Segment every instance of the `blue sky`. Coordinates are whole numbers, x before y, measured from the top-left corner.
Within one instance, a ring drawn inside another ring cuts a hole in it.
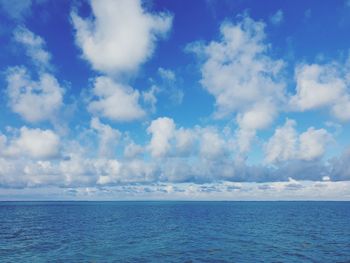
[[[350,39],[348,35],[350,27],[350,1],[310,1],[303,3],[292,1],[128,1],[60,1],[38,0],[12,1],[0,0],[0,7],[0,83],[1,87],[0,136],[0,199],[73,199],[80,200],[161,199],[250,200],[311,199],[350,200],[350,147]]]

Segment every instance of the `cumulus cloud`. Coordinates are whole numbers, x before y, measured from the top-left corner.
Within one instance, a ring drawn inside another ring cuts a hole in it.
[[[292,104],[294,104],[302,110],[306,110],[320,107],[329,105],[333,103],[341,96],[346,86],[343,80],[337,76],[336,69],[329,65],[323,66],[315,64],[310,65],[299,65],[296,70],[297,93],[292,99]]]
[[[296,149],[297,137],[297,132],[295,129],[296,122],[292,120],[287,120],[284,126],[277,128],[273,136],[269,140],[266,146],[266,161],[271,162],[278,160],[287,160],[294,157]]]
[[[349,121],[350,119],[350,95],[349,93],[344,96],[345,97],[339,98],[339,99],[337,103],[332,107],[331,112],[335,117],[342,121]]]
[[[100,116],[116,121],[130,121],[134,120],[139,119],[145,116],[145,112],[142,108],[139,103],[139,99],[140,95],[138,91],[133,89],[129,86],[123,85],[119,83],[114,82],[111,78],[104,76],[95,78],[94,85],[92,92],[96,98],[89,103],[88,108],[89,111]]]
[[[299,151],[300,151],[299,155],[300,157],[299,158],[303,160],[312,160],[317,158],[321,156],[325,153],[325,147],[327,143],[331,141],[332,137],[325,129],[316,129],[312,127],[307,130],[307,131],[299,135],[300,146]]]
[[[202,136],[201,140],[200,151],[200,155],[206,158],[214,159],[223,157],[225,153],[225,149],[226,143],[219,135],[216,130],[210,129],[204,129],[202,132],[201,136]]]
[[[143,8],[140,0],[103,0],[105,1],[92,0],[91,3],[93,18],[81,18],[74,10],[71,15],[73,24],[76,31],[76,41],[83,53],[83,57],[89,61],[94,69],[103,72],[111,74],[134,71],[138,69],[139,65],[146,61],[150,57],[153,52],[157,38],[165,35],[171,27],[172,22],[172,18],[169,14],[163,13],[153,14],[148,12]]]
[[[198,157],[213,160],[223,158],[231,148],[230,142],[214,127],[203,127],[197,126],[191,129],[186,129],[182,127],[177,128],[173,119],[166,117],[161,117],[153,121],[147,129],[147,132],[152,135],[151,139],[147,147],[153,157],[169,157],[173,158],[190,157]]]
[[[175,123],[171,118],[163,117],[153,121],[147,130],[152,136],[146,148],[152,157],[156,157],[151,162],[157,167],[158,177],[160,181],[170,181],[179,182],[190,181],[203,182],[221,178],[232,178],[236,175],[232,157],[232,143],[223,132],[214,127],[202,127],[198,126],[188,129],[181,127],[176,127]]]
[[[75,36],[77,45],[81,48],[84,58],[91,63],[93,69],[110,76],[113,75],[113,79],[105,76],[96,78],[93,93],[97,98],[89,103],[88,108],[89,111],[102,117],[108,118],[115,121],[131,121],[139,119],[146,115],[145,110],[140,106],[139,101],[140,95],[145,105],[149,106],[151,112],[155,112],[155,108],[157,100],[156,95],[159,89],[155,86],[149,90],[141,93],[135,89],[125,84],[125,81],[121,81],[122,75],[131,73],[137,71],[140,65],[146,61],[153,53],[157,39],[165,36],[171,27],[172,21],[172,16],[165,13],[151,13],[144,9],[140,0],[105,0],[101,1],[91,0],[92,17],[83,18],[78,15],[77,10],[73,10],[71,14],[72,22],[75,29]]]
[[[106,160],[108,161],[102,160],[98,160],[100,161],[95,163],[99,166],[97,168],[102,170],[103,171],[102,173],[97,180],[97,184],[103,185],[111,183],[115,181],[118,181],[119,173],[120,173],[121,165],[117,160]]]
[[[18,158],[22,156],[37,159],[47,159],[59,156],[60,146],[60,140],[59,136],[50,130],[32,129],[26,127],[22,127],[19,131],[19,136],[7,141],[7,147],[1,150],[3,156],[7,157]],[[3,139],[3,145],[4,143],[4,136]]]
[[[25,47],[27,56],[32,60],[32,62],[40,68],[50,67],[50,64],[51,54],[45,50],[45,42],[41,37],[36,35],[32,32],[26,28],[22,26],[20,26],[15,29],[14,34],[14,39]]]
[[[326,145],[332,140],[332,136],[324,129],[316,129],[312,127],[307,130],[299,135],[295,129],[296,123],[294,120],[287,120],[284,126],[277,128],[273,136],[270,138],[265,147],[265,154],[266,152],[265,160],[269,163],[273,163],[292,160],[301,160],[310,161],[322,157],[325,152]]]
[[[278,111],[275,104],[269,103],[263,103],[265,102],[259,103],[257,102],[252,108],[242,113],[238,113],[236,118],[238,124],[240,128],[236,133],[237,137],[237,144],[241,152],[245,153],[249,151],[251,144],[254,139],[256,135],[256,131],[262,129],[267,128],[273,121],[276,116]]]
[[[67,187],[68,186],[75,187],[79,185],[89,186],[96,185],[104,185],[108,184],[117,183],[121,181],[120,177],[121,177],[120,171],[121,165],[118,160],[113,159],[99,158],[81,158],[76,156],[68,160],[62,161],[54,165],[54,169],[56,169],[61,175],[61,181],[55,183],[55,184]],[[39,173],[47,176],[47,171],[43,170]]]
[[[48,120],[57,126],[56,122],[59,111],[63,105],[63,97],[65,90],[59,83],[55,77],[49,70],[53,67],[50,63],[51,55],[45,48],[45,42],[41,37],[36,35],[24,26],[18,26],[14,31],[14,40],[23,46],[28,57],[35,66],[32,71],[23,66],[10,67],[5,71],[7,83],[6,95],[8,96],[8,105],[12,111],[20,115],[25,121],[35,123]],[[33,75],[37,76],[34,79]]]
[[[97,119],[92,119],[90,124],[95,133],[87,133],[94,139],[97,133],[99,140],[97,144],[100,150],[92,152],[84,142],[71,141],[61,145],[58,138],[52,131],[46,130],[23,128],[12,137],[0,136],[0,185],[7,187],[25,187],[50,185],[64,187],[84,187],[130,185],[135,183],[148,185],[156,183],[183,183],[188,182],[201,184],[219,182],[287,182],[283,190],[300,190],[293,180],[302,180],[323,181],[325,177],[334,180],[343,180],[347,178],[338,176],[344,171],[335,166],[342,164],[342,169],[346,169],[347,155],[342,159],[331,160],[329,167],[319,160],[325,146],[324,141],[328,136],[322,129],[318,130],[311,128],[300,134],[289,130],[294,124],[289,122],[280,131],[275,133],[276,138],[286,133],[291,133],[290,139],[293,143],[289,144],[285,139],[278,140],[274,139],[269,140],[269,150],[274,151],[275,155],[271,154],[273,161],[279,166],[269,167],[258,165],[248,165],[243,161],[238,161],[233,158],[234,154],[230,139],[231,135],[214,127],[204,127],[196,126],[190,129],[176,126],[175,122],[170,118],[162,117],[153,121],[147,129],[151,136],[149,141],[144,145],[139,145],[130,140],[128,144],[117,144],[124,148],[124,158],[119,158],[111,153],[119,139],[119,133],[108,125],[102,123]],[[280,144],[287,145],[290,149],[285,150]],[[211,191],[210,187],[201,190]],[[282,160],[275,157],[282,156]],[[275,146],[280,143],[279,147]]]
[[[39,73],[38,80],[33,80],[28,70],[24,67],[14,67],[8,69],[6,74],[7,86],[6,92],[9,99],[9,105],[13,112],[17,113],[25,120],[29,122],[38,122],[52,119],[63,104],[63,98],[64,90],[60,85],[54,76],[48,73]]]
[[[188,154],[192,151],[195,144],[196,139],[198,139],[195,132],[193,132],[193,130],[180,127],[180,128],[176,130],[175,134],[176,146],[176,152],[181,155],[182,154]]]
[[[244,111],[263,99],[267,101],[283,97],[283,86],[274,80],[281,69],[283,62],[279,60],[273,60],[268,55],[268,46],[264,42],[265,35],[264,31],[265,23],[255,21],[250,18],[245,16],[242,21],[236,24],[226,23],[222,24],[220,28],[221,38],[220,42],[214,41],[206,45],[199,44],[194,47],[196,52],[203,56],[205,59],[201,69],[202,77],[201,83],[206,90],[216,98],[217,115],[223,116],[233,112]]]
[[[124,149],[124,157],[129,158],[131,159],[136,157],[144,152],[144,147],[135,143],[135,142],[132,141],[126,145]]]
[[[152,121],[151,125],[147,128],[147,132],[151,134],[152,136],[149,146],[149,149],[153,157],[162,157],[166,155],[169,151],[170,149],[170,140],[173,136],[175,129],[175,124],[173,120],[169,118],[165,117],[161,118],[159,118],[153,121]]]
[[[275,60],[269,56],[269,46],[263,41],[265,40],[264,23],[256,21],[244,15],[241,21],[235,24],[227,22],[223,23],[220,28],[221,37],[220,41],[213,41],[206,45],[199,43],[193,44],[188,48],[200,56],[204,61],[201,67],[202,78],[201,83],[206,90],[215,97],[216,105],[216,117],[222,117],[229,116],[233,114],[237,114],[237,120],[240,127],[238,134],[238,141],[247,141],[242,147],[242,152],[246,152],[249,148],[250,141],[255,135],[256,130],[261,129],[270,124],[276,115],[281,102],[285,100],[285,87],[279,78],[283,65],[283,61],[279,60]]]
[[[152,164],[142,161],[136,159],[123,162],[115,159],[101,158],[83,158],[76,156],[69,160],[60,162],[57,168],[64,177],[63,184],[67,186],[77,186],[82,185],[86,186],[105,185],[120,185],[136,183],[145,183],[154,182],[156,179],[154,170]]]
[[[99,119],[97,118],[92,118],[91,122],[90,123],[91,128],[97,132],[99,139],[99,155],[102,157],[108,157],[110,158],[114,156],[116,151],[116,147],[119,141],[121,136],[121,132],[116,129],[113,129],[111,126],[101,123]]]
[[[340,120],[345,121],[350,120],[350,105],[349,78],[344,71],[345,65],[343,67],[334,63],[332,64],[327,64],[323,65],[315,64],[304,64],[298,65],[295,71],[296,87],[296,94],[290,99],[290,106],[300,111],[312,110],[322,108],[329,108],[332,115],[333,115]]]

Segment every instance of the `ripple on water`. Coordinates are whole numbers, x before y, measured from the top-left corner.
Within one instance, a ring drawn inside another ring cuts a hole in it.
[[[345,262],[350,260],[350,202],[344,202],[95,202],[73,202],[7,203],[2,201],[0,208],[0,262],[157,262],[161,261],[172,262],[299,262]]]

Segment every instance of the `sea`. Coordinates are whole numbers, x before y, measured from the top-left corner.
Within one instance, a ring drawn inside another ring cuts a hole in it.
[[[350,202],[302,202],[298,201],[248,202],[206,202],[150,201],[130,202],[0,202],[0,262],[180,262],[350,262]]]

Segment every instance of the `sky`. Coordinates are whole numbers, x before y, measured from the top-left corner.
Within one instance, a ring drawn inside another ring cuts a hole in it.
[[[24,0],[0,0],[0,200],[350,200],[350,1],[313,1],[205,0],[88,0],[82,1]]]

